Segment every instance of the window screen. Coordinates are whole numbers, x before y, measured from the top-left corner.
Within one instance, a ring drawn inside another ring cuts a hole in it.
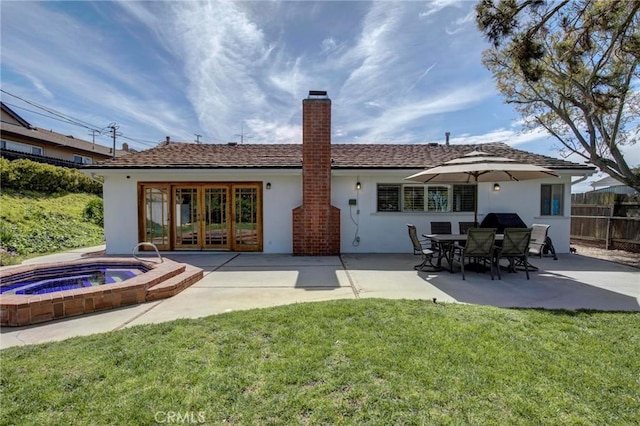
[[[377,187],[377,211],[382,212],[395,212],[400,211],[400,191],[401,185],[395,185],[379,184]]]
[[[390,184],[377,184],[377,212],[422,212],[426,211],[435,212],[473,212],[475,207],[475,199],[478,188],[474,185],[412,185]]]
[[[452,211],[457,212],[473,212],[475,209],[475,202],[476,190],[477,186],[473,185],[454,185],[453,190]]]
[[[449,186],[429,186],[427,190],[428,204],[428,211],[439,212],[445,212],[449,211]]]
[[[403,187],[403,211],[425,211],[425,190],[424,186],[409,186],[407,185]]]

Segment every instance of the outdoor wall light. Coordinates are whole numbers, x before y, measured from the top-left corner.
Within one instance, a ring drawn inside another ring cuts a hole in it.
[[[496,191],[500,191],[501,188],[499,183],[495,183],[493,187],[493,190]]]
[[[361,189],[361,185],[360,181],[357,181],[356,186],[356,190],[360,190]]]
[[[271,189],[271,184],[269,181],[266,185],[266,189],[269,190]]]

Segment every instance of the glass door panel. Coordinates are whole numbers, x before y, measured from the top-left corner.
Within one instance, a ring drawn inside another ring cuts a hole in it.
[[[197,183],[181,184],[159,183],[157,184],[141,184],[139,194],[139,240],[154,243],[160,250],[189,249],[223,249],[237,251],[259,251],[263,250],[262,228],[261,183]]]
[[[144,212],[143,223],[143,236],[142,241],[154,243],[159,250],[169,250],[170,244],[169,191],[169,187],[151,187],[145,186],[143,189],[143,208]]]
[[[259,191],[260,186],[254,185],[234,185],[233,189],[234,197],[234,250],[255,251],[262,250],[260,225],[261,221]]]
[[[230,247],[228,215],[229,207],[229,190],[227,186],[222,187],[206,187],[204,190],[204,203],[203,207],[204,217],[204,247],[225,249]]]
[[[175,248],[200,248],[199,238],[200,232],[199,209],[199,187],[176,187],[174,190],[174,197],[175,209],[174,213],[175,223]]]

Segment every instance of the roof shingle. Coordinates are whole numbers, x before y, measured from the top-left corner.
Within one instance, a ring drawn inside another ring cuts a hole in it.
[[[193,168],[302,168],[302,144],[201,144],[172,142],[161,144],[156,147],[113,160],[108,160],[86,167],[92,169],[109,169],[172,168],[182,169]],[[512,148],[503,143],[488,143],[479,145],[391,144],[332,144],[332,169],[418,169],[432,167],[461,156],[474,150],[478,150],[499,156],[554,169],[580,169],[589,170],[593,167]]]

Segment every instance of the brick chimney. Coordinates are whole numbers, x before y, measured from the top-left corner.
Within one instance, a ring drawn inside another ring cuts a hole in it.
[[[340,209],[331,206],[331,102],[325,91],[310,91],[308,98],[302,101],[303,110],[302,119],[303,123],[302,172],[302,193],[303,204],[293,210],[293,255],[337,255],[340,251]]]

